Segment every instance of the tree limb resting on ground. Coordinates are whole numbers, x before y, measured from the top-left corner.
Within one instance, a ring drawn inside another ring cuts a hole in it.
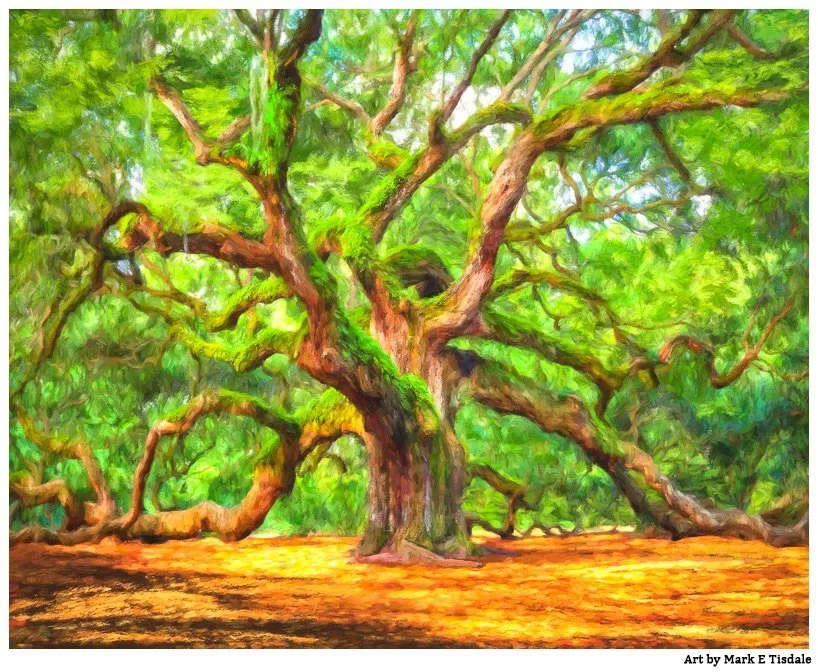
[[[788,527],[772,526],[761,516],[754,516],[736,509],[721,510],[708,508],[678,489],[658,468],[651,456],[617,435],[615,430],[592,418],[578,397],[558,398],[533,381],[520,379],[497,364],[483,361],[468,377],[468,391],[478,401],[500,412],[526,417],[546,432],[559,434],[582,448],[591,460],[609,473],[637,512],[647,514],[678,537],[695,535],[712,534],[762,540],[774,546],[803,545],[808,541],[808,518],[806,513],[796,525]]]

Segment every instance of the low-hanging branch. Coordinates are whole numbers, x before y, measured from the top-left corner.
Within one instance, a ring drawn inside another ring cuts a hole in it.
[[[363,433],[360,417],[347,401],[331,389],[297,417],[276,409],[260,399],[233,391],[221,390],[202,393],[180,408],[168,414],[154,424],[147,436],[142,457],[134,475],[130,510],[120,516],[112,506],[100,520],[86,515],[80,526],[72,519],[72,524],[61,530],[30,526],[11,534],[11,544],[34,542],[68,545],[90,542],[112,535],[125,539],[178,539],[195,537],[204,532],[213,532],[229,542],[244,538],[259,526],[276,500],[292,488],[297,467],[315,447],[350,433],[359,435]],[[234,507],[224,507],[211,502],[202,502],[189,509],[144,513],[144,492],[160,438],[168,436],[184,436],[202,416],[228,414],[248,417],[278,433],[278,442],[264,449],[254,473],[250,489],[244,499]],[[64,500],[74,518],[78,509],[76,495],[65,490]],[[43,497],[35,498],[21,491],[18,498],[24,503],[38,504]]]
[[[474,514],[466,513],[467,522],[472,525],[478,525],[502,538],[507,539],[513,538],[517,530],[516,525],[517,512],[521,509],[535,510],[539,499],[531,490],[505,476],[487,464],[479,463],[473,463],[468,466],[467,475],[467,481],[472,482],[476,479],[482,480],[506,499],[507,509],[505,518],[502,527],[498,527]]]
[[[21,404],[16,404],[13,408],[15,416],[23,431],[24,436],[44,453],[65,458],[78,460],[82,465],[90,485],[96,496],[96,501],[85,503],[80,520],[86,524],[95,524],[109,517],[114,509],[115,502],[99,462],[90,446],[85,442],[47,434],[39,431],[33,419]],[[65,487],[51,486],[61,491]],[[69,514],[69,520],[75,520]]]
[[[792,527],[772,526],[761,516],[754,516],[736,509],[723,510],[708,508],[680,490],[660,471],[651,457],[635,445],[619,437],[613,428],[594,420],[578,397],[558,398],[534,381],[520,378],[497,364],[484,361],[468,375],[468,391],[476,400],[502,413],[519,415],[530,419],[545,432],[558,434],[570,440],[583,449],[590,459],[609,473],[638,513],[647,514],[678,537],[705,534],[715,534],[761,540],[777,546],[806,544],[808,536],[807,514]]]
[[[280,436],[280,449],[283,453],[282,468],[294,468],[293,462],[298,454],[295,444],[299,429],[298,423],[281,411],[271,407],[261,400],[250,396],[226,391],[220,391],[202,394],[171,415],[157,423],[152,427],[146,439],[142,457],[135,471],[130,511],[123,525],[124,532],[134,524],[143,511],[145,486],[152,466],[160,438],[171,435],[182,437],[188,433],[196,421],[205,415],[228,413],[252,418],[261,425],[273,430]]]
[[[9,484],[9,493],[17,503],[29,508],[45,504],[53,503],[58,504],[63,508],[65,514],[63,529],[67,531],[77,530],[85,521],[85,515],[82,505],[63,479],[54,479],[44,483],[38,483],[29,478],[24,477],[19,479],[12,479]]]

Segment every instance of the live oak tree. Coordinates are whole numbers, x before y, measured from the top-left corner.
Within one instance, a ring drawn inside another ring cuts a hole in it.
[[[469,533],[476,524],[507,537],[555,527],[542,503],[556,482],[511,479],[508,464],[536,464],[539,446],[574,446],[558,460],[577,487],[563,488],[561,506],[590,492],[582,479],[592,473],[598,498],[627,503],[639,522],[683,535],[734,535],[780,545],[806,543],[807,173],[807,13],[786,11],[284,11],[65,10],[11,14],[11,371],[13,540],[73,544],[113,535],[128,539],[186,538],[210,531],[232,541],[257,530],[276,501],[331,458],[342,475],[351,467],[337,448],[352,435],[366,447],[367,515],[359,554],[378,560],[453,562],[473,554]],[[191,469],[251,483],[244,496],[178,506],[194,497]],[[510,459],[503,439],[478,450],[480,429],[507,426],[501,416],[525,418],[524,455]],[[481,482],[503,496],[491,516],[464,510],[464,492]],[[26,511],[60,511],[50,527]]]

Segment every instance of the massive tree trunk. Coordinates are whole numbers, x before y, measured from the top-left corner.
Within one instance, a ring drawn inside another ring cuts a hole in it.
[[[400,455],[386,449],[371,435],[367,438],[370,478],[367,526],[359,548],[360,556],[384,555],[384,559],[401,560],[422,559],[418,549],[424,549],[438,555],[461,559],[470,555],[471,550],[461,505],[465,470],[462,448],[450,428],[442,428],[437,433],[413,442],[408,455]]]
[[[421,326],[412,316],[398,315],[389,309],[379,310],[377,302],[370,326],[371,333],[404,374],[417,375],[417,384],[426,386],[434,403],[435,417],[423,409],[415,410],[425,418],[419,429],[407,427],[408,442],[405,450],[394,450],[370,434],[366,437],[370,477],[367,527],[359,549],[361,556],[388,561],[440,561],[431,555],[462,559],[471,554],[471,547],[461,506],[461,500],[465,482],[465,453],[453,430],[449,399],[450,387],[445,375],[444,360],[440,348],[430,348],[417,334]]]
[[[413,442],[408,455],[398,455],[386,449],[370,435],[367,441],[369,456],[370,479],[367,526],[359,548],[361,558],[373,562],[423,562],[448,564],[446,558],[465,559],[472,551],[461,507],[463,474],[462,450],[450,430],[442,429],[437,433]]]

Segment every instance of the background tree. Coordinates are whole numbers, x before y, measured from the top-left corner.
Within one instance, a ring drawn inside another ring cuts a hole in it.
[[[278,529],[363,529],[362,556],[427,562],[470,555],[469,531],[475,523],[509,537],[538,527],[579,529],[601,522],[653,524],[676,535],[725,534],[789,545],[806,541],[807,463],[807,18],[799,11],[244,11],[13,11],[11,16],[11,110],[12,412],[11,492],[15,502],[13,539],[73,543],[114,534],[124,538],[187,537],[209,531],[236,540],[258,528],[281,495],[297,489],[267,520]]]

